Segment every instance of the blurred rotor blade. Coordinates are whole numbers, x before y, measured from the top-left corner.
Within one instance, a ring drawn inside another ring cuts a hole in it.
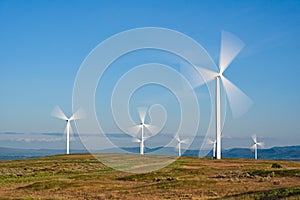
[[[144,141],[148,140],[151,136],[144,136]]]
[[[257,143],[257,138],[255,134],[251,136],[253,140],[254,143]]]
[[[214,71],[209,70],[204,68],[199,67],[195,67],[195,68],[200,75],[201,76],[197,75],[198,77],[196,84],[196,87],[203,85],[215,79],[218,75],[218,73]]]
[[[248,111],[251,106],[253,103],[251,99],[244,93],[231,82],[226,78],[223,76],[221,76],[221,79],[224,87],[231,111],[234,118],[237,118],[241,116]]]
[[[147,111],[147,108],[143,107],[139,108],[138,109],[139,117],[142,124],[143,122],[144,124],[146,115]]]
[[[67,125],[66,125],[64,130],[64,134],[67,134]]]
[[[209,144],[214,144],[216,142],[210,139],[207,139],[206,143]]]
[[[253,152],[255,149],[256,144],[252,145],[250,148]]]
[[[181,143],[183,144],[187,144],[191,141],[189,139],[185,139],[180,141],[182,142]]]
[[[222,31],[221,40],[220,58],[219,63],[220,73],[222,74],[226,69],[232,61],[242,49],[244,47],[244,43],[238,38],[234,35],[226,31]]]
[[[175,137],[175,138],[179,143],[180,141],[179,134],[176,134]]]
[[[148,124],[144,124],[144,127],[152,134],[157,134],[160,129],[158,129],[160,128],[154,125]]]
[[[215,76],[214,73],[217,74],[217,73],[208,69],[203,68],[200,66],[193,66],[190,64],[181,63],[180,66],[180,71],[183,76],[187,79],[193,88],[203,85],[207,82],[211,81]],[[199,74],[200,72],[200,76]]]
[[[257,145],[263,148],[264,148],[264,142],[258,142]]]
[[[128,130],[129,134],[133,135],[137,135],[141,129],[141,125],[135,125],[137,126],[130,127]]]
[[[70,120],[76,120],[81,119],[85,117],[85,113],[83,109],[81,108],[79,108],[70,118]]]
[[[141,140],[137,138],[133,138],[132,140],[133,142],[137,142],[137,143],[141,142]]]
[[[56,117],[57,118],[63,119],[64,120],[68,120],[68,119],[59,106],[55,106],[54,110],[52,112],[52,116]]]

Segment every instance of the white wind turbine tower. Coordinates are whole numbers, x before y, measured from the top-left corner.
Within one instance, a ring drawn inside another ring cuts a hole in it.
[[[72,130],[70,122],[76,119],[80,119],[79,112],[81,111],[79,110],[72,115],[72,116],[68,118],[63,112],[60,108],[61,107],[56,106],[53,111],[52,114],[52,116],[66,121],[66,126],[65,130],[66,134],[66,154],[69,154],[69,150],[70,134],[71,130]]]
[[[221,159],[221,137],[222,127],[221,118],[221,96],[220,98],[221,90],[221,83],[225,91],[226,96],[233,115],[233,117],[237,117],[247,111],[252,103],[251,99],[247,96],[231,82],[223,76],[224,71],[226,70],[229,65],[241,50],[244,46],[243,42],[239,39],[233,35],[228,32],[222,31],[221,47],[220,51],[219,70],[218,72],[213,71],[199,67],[194,68],[203,76],[204,80],[198,80],[198,86],[199,86],[207,82],[215,80],[215,112],[216,144],[216,159]]]
[[[253,135],[252,138],[254,144],[253,145],[251,148],[253,151],[254,149],[255,160],[257,160],[258,156],[257,157],[257,152],[258,146],[259,146],[263,147],[264,145],[264,143],[262,142],[257,142],[257,138],[256,135]]]
[[[213,145],[213,158],[216,158],[216,140],[212,140],[208,139],[207,142],[208,144]]]
[[[139,142],[140,144],[140,154],[143,155],[144,153],[144,141],[150,137],[149,133],[153,133],[154,132],[156,128],[154,125],[146,124],[145,121],[147,110],[146,108],[139,108],[138,111],[139,116],[140,120],[140,124],[137,125],[130,128],[129,127],[129,132],[133,134],[134,135],[133,142]],[[141,133],[141,135],[140,137],[136,136],[140,133]],[[147,133],[146,130],[150,131]]]
[[[181,144],[188,144],[189,143],[189,139],[187,139],[181,140],[178,134],[175,136],[175,140],[176,139],[178,143],[176,147],[178,150],[178,156],[180,157],[182,155],[181,152]]]

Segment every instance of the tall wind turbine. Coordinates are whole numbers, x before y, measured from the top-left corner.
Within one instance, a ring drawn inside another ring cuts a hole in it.
[[[145,123],[146,113],[147,115],[147,109],[145,108],[139,108],[138,111],[140,122],[139,124],[130,128],[129,127],[129,132],[131,132],[134,136],[133,141],[135,142],[139,142],[140,144],[140,154],[143,155],[144,153],[144,144],[145,140],[149,138],[151,136],[145,131],[147,130],[151,133],[153,133],[154,132],[156,128],[154,125],[148,124]],[[136,136],[140,133],[141,131],[141,133],[140,137]]]
[[[180,157],[182,155],[181,152],[181,144],[188,144],[189,140],[190,139],[187,139],[181,140],[178,134],[175,136],[175,140],[176,139],[178,143],[176,147],[178,150],[178,156]]]
[[[255,159],[256,161],[258,157],[257,154],[257,150],[258,146],[259,146],[263,147],[264,145],[264,143],[262,142],[257,142],[257,138],[256,135],[253,135],[252,138],[254,144],[253,145],[252,147],[251,145],[251,149],[254,150]]]
[[[53,111],[52,114],[52,116],[66,121],[66,126],[65,130],[66,134],[66,154],[69,154],[69,148],[70,134],[71,130],[72,130],[70,122],[76,119],[78,119],[80,118],[79,114],[79,110],[72,115],[72,116],[68,118],[63,112],[60,108],[61,107],[56,106]]]
[[[221,47],[220,52],[219,68],[218,72],[213,71],[199,67],[194,68],[202,75],[204,80],[199,80],[197,84],[199,86],[207,82],[215,80],[215,119],[216,141],[216,159],[221,159],[221,136],[222,128],[221,117],[221,96],[220,98],[221,90],[221,83],[225,91],[225,93],[231,109],[233,117],[237,117],[247,111],[252,103],[251,99],[247,96],[231,82],[223,76],[224,71],[226,70],[229,65],[238,54],[244,46],[243,42],[235,36],[228,32],[222,31]]]

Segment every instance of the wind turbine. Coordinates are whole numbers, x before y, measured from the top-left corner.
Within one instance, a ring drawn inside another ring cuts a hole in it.
[[[178,134],[175,136],[175,140],[176,139],[178,143],[176,147],[178,150],[178,156],[180,157],[182,155],[181,152],[181,144],[188,144],[189,140],[190,139],[187,139],[181,140]]]
[[[216,140],[212,140],[208,139],[207,142],[209,144],[213,145],[213,158],[216,158]]]
[[[254,144],[253,145],[252,147],[251,145],[251,149],[254,150],[255,158],[256,161],[257,159],[257,150],[258,146],[259,146],[263,147],[264,145],[264,143],[262,142],[257,142],[257,138],[256,135],[253,135],[252,138]]]
[[[145,131],[147,130],[151,133],[153,133],[154,132],[156,128],[154,125],[148,124],[145,123],[146,113],[147,115],[147,109],[145,108],[139,108],[138,111],[139,116],[140,120],[140,124],[137,125],[130,128],[129,127],[129,132],[133,134],[134,134],[133,142],[137,142],[140,143],[140,154],[143,155],[144,153],[144,144],[145,140],[149,138],[151,136]],[[137,137],[137,136],[141,130],[141,136],[139,137]]]
[[[76,119],[80,119],[79,112],[80,114],[80,110],[79,110],[72,115],[72,116],[68,118],[63,112],[60,108],[61,107],[56,106],[53,111],[52,114],[52,116],[66,121],[66,126],[65,130],[66,134],[66,154],[69,154],[69,145],[70,137],[70,133],[72,130],[70,122]]]
[[[221,159],[221,134],[222,130],[221,119],[221,96],[220,98],[221,90],[221,83],[225,91],[226,96],[233,115],[233,117],[237,117],[246,112],[252,103],[252,100],[239,89],[231,82],[223,76],[224,71],[226,70],[229,65],[238,54],[244,46],[243,42],[235,36],[228,32],[222,31],[222,35],[221,44],[220,54],[219,67],[218,72],[213,71],[199,67],[194,68],[203,76],[204,80],[198,79],[197,85],[199,86],[205,83],[215,80],[215,119],[216,141],[216,159]],[[242,106],[241,103],[245,103]]]

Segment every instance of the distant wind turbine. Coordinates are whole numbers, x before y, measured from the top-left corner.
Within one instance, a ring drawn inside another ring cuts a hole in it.
[[[181,152],[181,144],[188,144],[189,143],[189,139],[187,139],[181,140],[179,136],[179,135],[178,133],[175,137],[175,139],[176,139],[178,143],[176,147],[178,150],[178,156],[180,157],[182,155]]]
[[[258,150],[258,146],[264,147],[264,143],[262,142],[257,142],[257,138],[256,135],[253,135],[252,138],[254,144],[253,145],[252,147],[251,145],[251,149],[254,150],[254,157],[256,161],[258,157],[257,148]]]
[[[140,122],[139,124],[130,128],[129,127],[129,132],[133,134],[134,135],[133,142],[137,142],[140,143],[140,154],[143,155],[144,153],[144,148],[145,150],[144,144],[145,140],[147,140],[151,135],[151,133],[154,133],[157,128],[156,126],[150,124],[146,124],[145,121],[147,110],[146,108],[139,108],[138,111]],[[141,133],[140,137],[138,137],[139,133]],[[150,132],[146,132],[147,129]]]
[[[212,140],[208,139],[207,142],[208,144],[213,145],[213,158],[216,158],[216,140]]]
[[[60,108],[61,107],[56,106],[53,111],[52,114],[52,116],[66,121],[66,126],[65,130],[66,136],[66,154],[69,154],[69,149],[70,133],[72,130],[70,122],[74,120],[79,119],[81,118],[80,114],[81,112],[81,116],[83,111],[79,110],[72,115],[72,116],[68,118],[63,112]]]
[[[221,119],[221,99],[220,95],[221,91],[221,82],[224,88],[233,116],[233,117],[237,117],[247,111],[252,103],[251,99],[247,96],[231,82],[226,78],[222,75],[232,61],[242,49],[244,45],[243,42],[233,35],[228,32],[222,31],[222,35],[220,55],[219,66],[219,71],[217,72],[206,69],[199,67],[194,67],[203,77],[205,81],[198,79],[198,86],[210,81],[215,80],[215,112],[216,142],[216,159],[221,159],[221,134],[222,130]]]

